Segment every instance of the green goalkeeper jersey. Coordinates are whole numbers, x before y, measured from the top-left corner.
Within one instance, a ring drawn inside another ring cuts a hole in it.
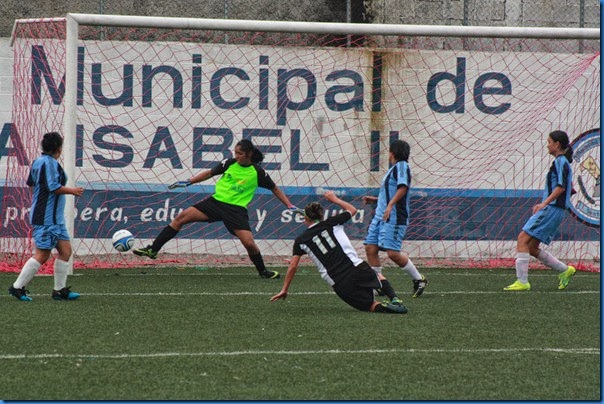
[[[224,203],[240,206],[246,208],[252,199],[257,188],[260,187],[271,190],[275,189],[275,184],[266,172],[259,166],[255,164],[248,166],[243,166],[238,163],[234,157],[230,159],[226,159],[212,169],[212,176],[222,174],[222,177],[217,181],[213,198]]]

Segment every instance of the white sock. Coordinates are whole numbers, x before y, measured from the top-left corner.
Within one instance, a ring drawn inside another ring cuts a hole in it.
[[[380,274],[382,273],[382,266],[374,267],[373,266],[371,267],[375,273],[379,275]]]
[[[32,257],[25,263],[16,281],[14,282],[13,287],[16,289],[20,289],[28,285],[34,277],[39,269],[41,265],[39,262]]]
[[[67,278],[69,271],[69,263],[62,260],[56,259],[54,265],[54,290],[60,290],[66,287]]]
[[[410,259],[409,259],[407,264],[403,267],[402,268],[406,273],[410,275],[413,280],[421,280],[422,278],[421,274],[418,271]]]
[[[528,283],[528,270],[530,257],[530,253],[518,253],[516,261],[516,272],[517,278],[520,282],[524,283]]]
[[[542,263],[550,268],[559,272],[563,272],[567,270],[568,266],[560,261],[556,258],[550,253],[544,250],[540,250],[539,255],[538,253],[537,259]]]

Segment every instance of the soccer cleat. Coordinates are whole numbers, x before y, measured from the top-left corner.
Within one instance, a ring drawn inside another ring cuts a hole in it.
[[[530,284],[529,282],[525,283],[523,283],[518,280],[515,281],[515,282],[502,289],[505,291],[529,291],[530,289]]]
[[[19,300],[24,301],[32,301],[31,297],[27,296],[27,293],[31,293],[23,287],[19,289],[17,289],[12,286],[11,285],[8,289],[9,295],[14,296]]]
[[[52,298],[55,300],[74,300],[79,298],[81,294],[74,292],[70,291],[70,287],[65,287],[59,290],[53,290],[52,293]]]
[[[133,253],[138,256],[145,256],[151,259],[156,259],[157,257],[157,252],[153,251],[150,245],[144,248],[135,249],[134,248]]]
[[[391,300],[390,304],[393,305],[403,306],[402,300],[401,300],[397,297],[396,297]]]
[[[414,280],[413,283],[413,292],[412,297],[415,298],[421,296],[427,285],[428,281],[422,274],[422,278],[419,280]]]
[[[387,313],[400,314],[404,314],[408,312],[408,310],[404,305],[400,304],[395,304],[384,302],[382,302],[381,305],[382,308],[382,312]]]
[[[260,277],[267,279],[278,279],[280,278],[280,274],[276,271],[272,271],[266,270],[258,275],[260,275]]]
[[[561,290],[565,289],[568,285],[571,279],[574,275],[576,271],[576,269],[572,266],[568,266],[567,270],[559,274],[559,284],[558,289]]]

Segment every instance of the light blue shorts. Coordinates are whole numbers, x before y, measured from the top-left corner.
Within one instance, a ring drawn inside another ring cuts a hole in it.
[[[386,250],[401,251],[403,242],[407,227],[406,225],[394,225],[374,217],[370,225],[367,236],[364,241],[364,245],[377,245],[380,250],[384,251]]]
[[[33,239],[36,247],[41,250],[51,250],[56,247],[58,240],[70,240],[70,238],[65,224],[58,224],[56,225],[33,225]]]
[[[549,205],[543,209],[532,215],[522,229],[527,234],[545,244],[549,245],[553,238],[557,235],[560,224],[567,214],[567,210]]]

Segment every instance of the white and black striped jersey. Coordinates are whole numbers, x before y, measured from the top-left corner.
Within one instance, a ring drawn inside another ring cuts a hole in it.
[[[352,216],[350,212],[346,211],[315,224],[310,227],[294,240],[293,255],[300,256],[307,253],[317,267],[322,277],[331,287],[350,270],[364,261],[358,257],[356,252],[344,230],[343,224],[350,220]]]

